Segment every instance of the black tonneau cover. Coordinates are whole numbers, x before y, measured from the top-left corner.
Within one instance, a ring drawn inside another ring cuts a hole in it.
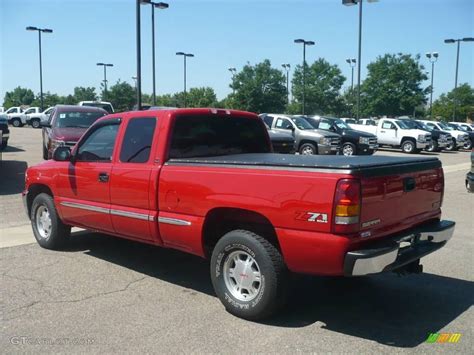
[[[373,176],[394,175],[433,169],[441,167],[441,163],[438,158],[428,157],[399,157],[376,155],[378,156],[345,156],[323,155],[290,155],[267,153],[260,153],[258,154],[244,154],[209,157],[171,159],[165,164],[170,165],[203,165],[220,166],[242,168],[271,168],[287,170],[316,170],[324,172],[336,172],[367,176]]]

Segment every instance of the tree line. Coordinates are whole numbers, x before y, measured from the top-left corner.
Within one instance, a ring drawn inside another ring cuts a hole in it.
[[[248,63],[232,77],[230,85],[232,92],[222,100],[218,100],[214,90],[209,87],[192,88],[187,92],[186,101],[188,107],[212,107],[237,109],[260,113],[267,112],[299,114],[302,110],[303,88],[303,65],[296,65],[291,82],[291,101],[288,97],[285,73],[271,64],[270,59],[253,65]],[[428,77],[424,67],[420,62],[420,56],[399,53],[380,56],[367,66],[368,75],[361,85],[361,114],[365,117],[386,115],[391,116],[430,116],[427,100],[431,87],[424,87],[423,83]],[[339,67],[320,57],[312,63],[305,64],[306,78],[305,100],[307,114],[321,114],[342,117],[354,117],[356,112],[357,87],[343,87],[347,81]],[[474,89],[467,84],[462,84],[455,90],[441,94],[433,104],[433,117],[451,119],[454,102],[457,103],[456,120],[463,121],[474,113]],[[100,95],[102,100],[111,102],[117,111],[124,111],[132,109],[136,102],[136,89],[128,83],[119,80]],[[73,94],[62,96],[48,92],[44,94],[45,107],[59,104],[76,104],[80,101],[99,100],[99,95],[93,87],[76,87]],[[29,89],[18,87],[6,93],[3,106],[7,107],[24,105],[39,106],[39,96]],[[157,106],[182,107],[184,100],[184,92],[157,96]],[[142,102],[151,103],[151,96],[143,93]]]

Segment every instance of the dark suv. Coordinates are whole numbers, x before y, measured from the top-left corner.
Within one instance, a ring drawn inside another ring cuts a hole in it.
[[[8,143],[10,131],[9,132],[8,121],[8,117],[6,114],[0,113],[0,129],[1,133],[0,138],[0,150],[1,150],[5,149]]]
[[[342,120],[337,118],[317,116],[312,116],[307,118],[315,128],[332,132],[341,135],[342,143],[341,141],[342,147],[341,151],[343,155],[349,156],[354,155],[371,155],[378,149],[377,137],[372,134],[355,130],[348,126],[348,124]]]
[[[43,159],[51,159],[54,149],[59,146],[67,146],[72,148],[87,129],[98,119],[108,114],[104,109],[94,107],[66,105],[57,105],[51,114],[48,123],[42,124],[43,130],[42,134],[43,138]]]

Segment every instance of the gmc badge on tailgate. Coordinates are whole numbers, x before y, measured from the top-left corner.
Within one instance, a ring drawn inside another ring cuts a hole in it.
[[[314,212],[297,212],[296,215],[295,219],[298,220],[310,222],[323,223],[328,223],[328,215],[324,213]]]

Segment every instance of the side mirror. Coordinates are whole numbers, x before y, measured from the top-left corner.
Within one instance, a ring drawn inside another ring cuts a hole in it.
[[[69,147],[58,147],[54,150],[53,155],[53,160],[56,161],[71,161],[71,151]]]
[[[40,126],[46,128],[51,128],[51,124],[48,122],[40,122]]]

